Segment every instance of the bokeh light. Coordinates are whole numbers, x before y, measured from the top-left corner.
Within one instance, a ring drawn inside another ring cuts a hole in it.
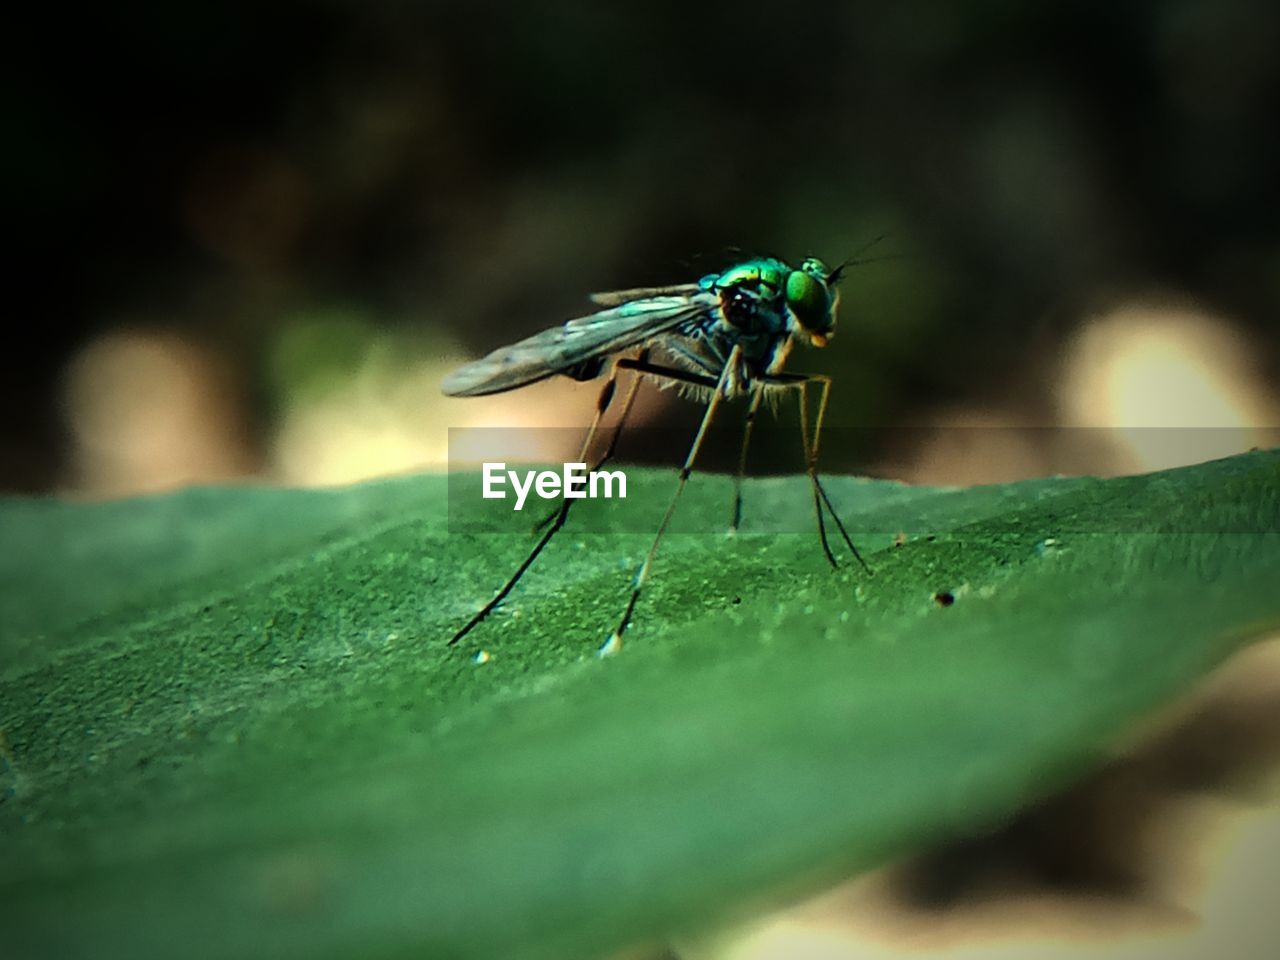
[[[1280,397],[1266,379],[1258,360],[1262,345],[1226,319],[1188,305],[1151,305],[1139,302],[1124,304],[1100,316],[1089,318],[1068,348],[1059,395],[1063,419],[1066,424],[1108,428],[1117,452],[1116,470],[1137,472],[1186,465],[1280,442]]]
[[[211,349],[166,333],[123,330],[102,336],[83,349],[69,365],[65,382],[65,408],[73,439],[72,454],[76,490],[93,496],[124,495],[236,479],[253,470],[244,406],[228,362]]]

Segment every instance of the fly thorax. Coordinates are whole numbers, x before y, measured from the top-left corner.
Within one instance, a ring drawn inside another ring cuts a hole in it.
[[[782,308],[785,278],[788,270],[785,264],[769,259],[759,259],[736,265],[721,274],[704,278],[703,284],[709,284],[710,290],[719,296],[725,323],[742,333],[771,332],[786,318]]]
[[[770,337],[784,334],[788,328],[788,313],[781,293],[767,289],[740,287],[735,289],[722,291],[721,298],[722,311],[726,324],[740,335]]]

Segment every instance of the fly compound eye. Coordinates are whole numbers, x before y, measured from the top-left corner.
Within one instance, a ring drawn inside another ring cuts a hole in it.
[[[834,327],[833,298],[824,280],[816,276],[807,269],[813,261],[806,261],[803,269],[790,272],[786,282],[786,298],[788,307],[798,323],[808,332],[815,346],[824,346]]]

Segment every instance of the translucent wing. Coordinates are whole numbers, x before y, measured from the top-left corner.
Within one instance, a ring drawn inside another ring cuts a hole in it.
[[[564,371],[584,362],[635,346],[709,312],[719,305],[718,297],[694,287],[676,287],[681,293],[630,300],[537,334],[511,345],[497,349],[485,357],[453,372],[442,384],[443,393],[452,396],[481,396],[519,388]]]
[[[624,290],[592,293],[589,300],[600,306],[615,306],[638,300],[669,296],[689,297],[699,292],[700,286],[696,283],[659,287],[643,287]]]

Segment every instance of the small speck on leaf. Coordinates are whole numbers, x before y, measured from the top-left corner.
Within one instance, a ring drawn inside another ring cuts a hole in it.
[[[1048,537],[1036,544],[1035,551],[1039,557],[1043,557],[1059,549],[1059,542],[1056,538]]]

